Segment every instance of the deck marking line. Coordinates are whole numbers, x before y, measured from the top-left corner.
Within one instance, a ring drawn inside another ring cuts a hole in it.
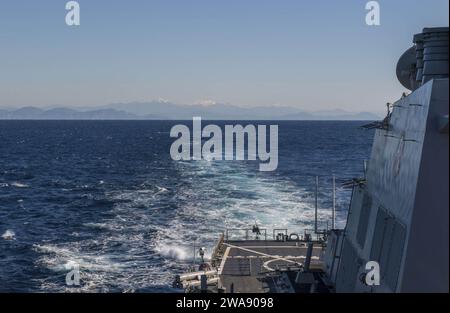
[[[292,263],[297,264],[297,262],[281,257],[277,255],[277,256],[272,255],[260,252],[242,247],[237,246],[229,244],[230,243],[223,243],[228,246],[227,250],[230,248],[234,248],[249,252],[257,254],[268,257],[273,259],[272,261],[278,260],[285,261],[289,263]],[[225,259],[224,257],[223,261]]]
[[[222,257],[222,258],[219,271],[218,270],[218,275],[221,275],[227,258],[228,258],[229,250],[230,252],[230,247],[227,247],[223,256]]]

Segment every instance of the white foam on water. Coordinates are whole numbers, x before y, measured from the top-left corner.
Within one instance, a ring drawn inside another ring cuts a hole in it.
[[[111,201],[117,201],[110,213],[110,217],[97,222],[84,223],[84,234],[91,234],[93,228],[97,230],[94,236],[83,236],[83,231],[75,237],[77,241],[57,245],[47,244],[36,245],[35,248],[41,255],[39,263],[55,271],[67,271],[66,267],[74,262],[80,265],[83,284],[77,291],[134,291],[139,289],[170,285],[175,274],[186,270],[187,266],[193,264],[194,248],[206,247],[206,258],[209,258],[220,233],[228,227],[237,228],[250,228],[256,221],[260,226],[268,229],[267,237],[272,237],[271,228],[286,228],[293,232],[301,233],[305,229],[311,227],[314,216],[314,196],[287,179],[255,172],[243,163],[237,162],[195,161],[197,162],[174,162],[179,177],[177,184],[165,186],[160,182],[155,184],[150,180],[133,189],[110,191],[106,193],[106,198]],[[50,291],[75,291],[56,282],[42,281],[42,289]],[[328,218],[328,212],[321,212],[320,217],[324,219]]]
[[[119,231],[122,229],[119,227],[113,227],[116,225],[112,225],[109,223],[96,223],[88,222],[90,223],[85,223],[82,225],[87,227],[99,229],[115,230]]]
[[[113,272],[119,270],[122,266],[122,264],[114,262],[106,255],[98,255],[97,252],[89,253],[82,253],[76,243],[72,248],[66,247],[62,247],[55,245],[47,244],[37,245],[32,246],[35,250],[43,255],[40,261],[46,265],[46,267],[55,271],[67,271],[69,264],[77,264],[81,268],[91,271]]]
[[[16,239],[14,231],[10,230],[6,230],[1,237],[5,240],[14,240]]]
[[[156,187],[158,190],[156,194],[168,192],[168,189],[164,187],[161,187],[156,185]]]
[[[113,191],[106,193],[106,198],[111,201],[119,200],[110,212],[110,217],[97,222],[83,223],[85,229],[75,236],[75,241],[56,245],[47,243],[35,246],[35,250],[42,254],[37,263],[54,271],[67,271],[66,266],[74,262],[80,265],[81,278],[82,282],[81,286],[76,288],[65,286],[63,279],[59,282],[45,280],[41,281],[41,289],[48,291],[55,291],[76,292],[80,291],[95,292],[130,292],[143,288],[169,286],[173,278],[173,272],[160,263],[162,257],[175,260],[187,258],[187,253],[181,248],[174,247],[161,249],[161,256],[156,257],[157,252],[153,241],[143,236],[153,230],[153,224],[158,223],[159,219],[153,217],[148,207],[158,202],[156,193],[165,194],[164,187],[152,188],[143,185],[141,189],[131,190]],[[92,229],[99,230],[92,236]]]
[[[13,182],[12,181],[11,186],[18,188],[28,188],[29,186],[29,185],[18,182]]]
[[[185,248],[179,246],[163,245],[156,245],[155,250],[162,256],[177,260],[184,260],[188,259],[188,253]]]
[[[303,233],[305,229],[312,229],[314,217],[314,196],[287,179],[254,172],[243,163],[235,162],[218,162],[198,161],[196,162],[181,162],[177,163],[182,180],[190,183],[189,188],[179,191],[178,197],[183,200],[174,217],[164,225],[154,225],[158,231],[156,240],[159,246],[170,247],[184,247],[188,252],[188,256],[193,254],[193,246],[205,246],[209,255],[221,233],[227,228],[244,228],[249,229],[256,221],[261,228],[267,228],[267,239],[272,238],[272,228],[287,228],[289,232]],[[158,250],[164,257],[173,258],[173,252],[169,247],[167,251]],[[324,220],[329,218],[329,212],[320,212],[319,217]],[[235,232],[229,234],[244,237],[245,232]],[[170,267],[175,265],[174,261],[168,260],[166,265]]]

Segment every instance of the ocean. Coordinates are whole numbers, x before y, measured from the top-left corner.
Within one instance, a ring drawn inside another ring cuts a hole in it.
[[[249,228],[256,222],[265,229],[286,228],[291,232],[301,233],[313,226],[315,177],[319,175],[319,227],[325,228],[330,225],[332,201],[332,174],[337,178],[337,227],[344,227],[351,191],[340,186],[343,182],[363,175],[363,161],[369,158],[374,131],[360,129],[364,122],[310,121],[212,122],[216,124],[279,124],[279,165],[275,172],[262,172],[258,170],[259,161],[173,161],[170,156],[170,146],[175,139],[168,137],[171,127],[180,122],[170,121],[31,121],[0,121],[0,292],[172,292],[171,285],[174,275],[183,272],[193,263],[194,247],[204,246],[210,254],[221,232],[228,228]],[[80,265],[81,286],[67,286],[65,278],[72,264]]]

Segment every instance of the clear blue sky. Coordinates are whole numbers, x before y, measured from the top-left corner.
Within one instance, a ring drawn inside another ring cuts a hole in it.
[[[81,27],[68,27],[65,23],[65,0],[0,0],[0,107],[32,105],[91,106],[117,102],[145,101],[162,98],[178,103],[188,104],[203,101],[213,101],[246,106],[267,105],[289,105],[309,110],[340,109],[379,112],[384,110],[384,103],[397,99],[403,90],[395,77],[395,65],[400,55],[412,45],[412,36],[424,27],[437,26],[448,26],[448,0],[381,0],[381,27],[370,27],[365,24],[365,0],[271,0],[163,0],[159,1],[139,0],[116,1],[80,0],[81,12]]]

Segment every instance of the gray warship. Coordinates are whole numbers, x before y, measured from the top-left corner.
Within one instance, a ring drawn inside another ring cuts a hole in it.
[[[356,178],[346,184],[352,191],[345,229],[336,229],[334,225],[334,204],[330,229],[320,230],[317,226],[317,191],[314,229],[303,230],[301,234],[291,233],[286,229],[266,230],[257,225],[245,230],[229,229],[221,234],[210,258],[206,260],[203,248],[199,249],[201,261],[198,267],[176,277],[173,286],[187,292],[254,293],[384,293],[449,292],[449,136],[448,27],[436,28],[426,28],[413,38],[414,45],[403,54],[397,64],[396,74],[401,84],[412,92],[403,94],[399,100],[388,105],[387,116],[382,120],[363,126],[370,129],[376,129],[370,159],[365,166],[364,177]],[[367,265],[376,262],[379,282],[370,284],[366,278],[369,273]]]

